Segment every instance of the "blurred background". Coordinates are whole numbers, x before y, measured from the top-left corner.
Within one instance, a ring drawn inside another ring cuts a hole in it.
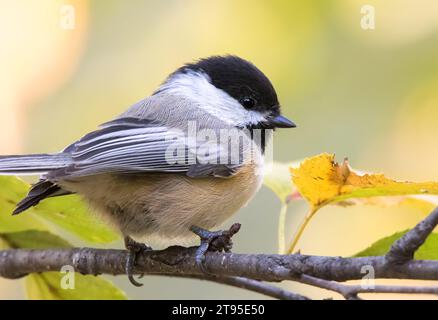
[[[84,0],[0,0],[0,154],[54,152],[123,111],[130,105],[150,94],[171,72],[185,62],[215,54],[236,54],[253,62],[269,76],[277,90],[284,114],[298,124],[298,129],[278,131],[274,141],[275,160],[287,162],[325,152],[336,153],[339,161],[348,156],[353,167],[366,171],[383,172],[392,178],[415,180],[438,180],[437,149],[438,125],[438,2],[431,0],[410,0],[360,1],[356,0],[296,1],[227,0],[217,1],[173,0],[162,1],[130,0],[88,1]],[[352,255],[380,238],[411,227],[425,215],[416,208],[383,208],[364,206],[352,208],[324,208],[311,223],[299,245],[302,253],[325,255]],[[272,253],[277,252],[277,222],[280,203],[270,190],[263,188],[252,202],[229,222],[240,221],[244,226],[235,239],[235,252]],[[110,278],[125,290],[132,299],[263,298],[255,293],[198,281],[145,276],[143,289],[133,288],[124,277]],[[0,299],[25,298],[19,282],[0,279]],[[304,202],[290,207],[288,223],[290,237],[306,211]],[[375,10],[375,30],[361,28],[361,7],[371,4]],[[286,282],[283,286],[316,297],[328,297],[334,294]]]

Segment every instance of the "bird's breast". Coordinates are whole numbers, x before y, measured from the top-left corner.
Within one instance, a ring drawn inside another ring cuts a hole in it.
[[[261,186],[262,178],[261,170],[254,163],[241,167],[236,174],[229,178],[203,178],[195,179],[179,174],[169,174],[119,175],[105,175],[83,178],[79,181],[67,183],[65,187],[80,194],[112,224],[120,230],[123,235],[128,235],[137,238],[147,238],[153,235],[164,239],[183,238],[191,235],[189,229],[192,224],[203,228],[210,229],[220,224],[248,203]]]

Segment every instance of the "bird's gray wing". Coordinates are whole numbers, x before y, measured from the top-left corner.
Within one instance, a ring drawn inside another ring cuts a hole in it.
[[[183,131],[168,127],[152,120],[124,117],[104,124],[99,129],[87,135],[75,143],[66,148],[63,152],[71,154],[72,160],[72,165],[51,173],[50,176],[57,177],[68,176],[73,177],[86,176],[104,173],[121,173],[125,174],[147,172],[176,173],[185,174],[193,178],[210,176],[227,177],[234,174],[238,165],[223,165],[210,162],[206,164],[204,158],[201,162],[192,143]],[[219,159],[220,151],[212,146],[209,150],[208,159]]]

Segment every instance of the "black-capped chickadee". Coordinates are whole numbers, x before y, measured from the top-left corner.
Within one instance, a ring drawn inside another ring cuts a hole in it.
[[[75,193],[79,194],[123,234],[126,246],[131,251],[127,264],[127,272],[132,283],[137,284],[131,275],[136,252],[147,247],[130,238],[158,237],[176,239],[195,233],[205,242],[199,254],[203,254],[216,233],[206,231],[223,222],[248,202],[261,186],[262,178],[263,152],[271,129],[295,127],[294,123],[280,115],[280,107],[275,90],[267,77],[250,62],[235,56],[213,56],[184,66],[173,72],[153,94],[130,107],[126,112],[70,145],[59,153],[0,157],[0,174],[41,174],[41,180],[33,186],[29,193],[17,206],[13,214],[17,214],[37,204],[45,198]],[[237,148],[232,148],[232,142],[237,143]]]

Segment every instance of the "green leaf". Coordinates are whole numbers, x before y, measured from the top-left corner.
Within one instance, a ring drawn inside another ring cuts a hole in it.
[[[41,230],[48,230],[47,221],[66,230],[87,241],[97,243],[107,243],[118,239],[119,235],[90,213],[86,204],[77,196],[73,195],[51,198],[44,200],[38,205],[19,215],[15,216],[10,216],[16,205],[21,199],[25,197],[29,189],[29,185],[23,181],[15,177],[9,176],[0,176],[0,232],[14,232],[32,229]]]
[[[85,299],[89,300],[100,299],[126,299],[126,294],[111,283],[111,282],[100,277],[89,275],[82,275],[78,273],[46,272],[38,274],[31,274],[25,278],[25,284],[27,296],[31,299]],[[33,249],[54,248],[68,248],[72,246],[65,240],[56,235],[50,233],[46,231],[30,230],[29,231],[17,232],[0,234],[0,247]],[[62,284],[65,279],[71,279],[74,278],[74,289],[63,288]]]
[[[57,294],[57,290],[53,290],[49,287],[44,279],[41,274],[33,274],[25,277],[25,284],[26,294],[28,299],[39,300],[58,300],[63,299]]]
[[[391,246],[394,242],[400,238],[410,230],[406,230],[381,239],[376,242],[366,249],[356,254],[355,257],[376,256],[385,255],[389,250]],[[422,260],[438,260],[438,233],[431,233],[423,245],[419,248],[415,254],[414,258]]]
[[[27,231],[8,233],[4,233],[0,234],[0,239],[7,243],[8,248],[40,249],[47,248],[71,248],[72,246],[65,240],[58,236],[46,231],[29,230]]]
[[[267,166],[267,168],[264,177],[264,185],[270,189],[275,193],[282,203],[287,203],[291,195],[296,194],[297,189],[292,183],[290,176],[290,167],[294,167],[298,166],[300,162],[286,163],[277,162],[273,162],[272,166]]]
[[[38,218],[30,214],[26,214],[15,216],[11,215],[16,205],[27,193],[29,186],[23,181],[17,178],[9,176],[0,176],[0,232],[13,232],[31,229],[46,230],[47,226]]]
[[[74,272],[74,289],[62,289],[61,284],[64,277],[68,277],[73,275],[66,274],[55,272],[47,272],[40,274],[33,274],[27,277],[26,278],[26,290],[28,298],[36,300],[44,299],[53,300],[123,300],[127,298],[124,292],[117,288],[109,281],[100,277],[89,275],[82,275]]]
[[[27,193],[29,186],[27,183],[22,180],[12,176],[0,176],[0,194],[3,200],[5,200],[12,204],[15,204],[23,198]]]
[[[69,195],[67,196],[57,197],[44,200],[33,209],[36,214],[44,219],[53,223],[89,242],[100,243],[107,243],[118,239],[119,235],[112,230],[89,211],[87,205],[81,200],[79,196],[73,195]]]

